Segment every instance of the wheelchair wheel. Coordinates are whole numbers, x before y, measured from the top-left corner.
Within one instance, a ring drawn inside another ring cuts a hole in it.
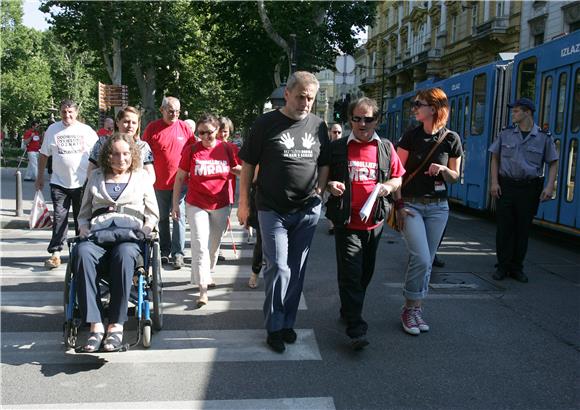
[[[151,338],[152,332],[151,327],[149,324],[145,324],[142,329],[142,341],[143,347],[148,348],[151,346]]]
[[[68,262],[65,275],[65,283],[63,295],[63,305],[65,318],[65,322],[63,328],[63,332],[65,347],[68,349],[72,348],[72,349],[76,348],[78,336],[78,328],[80,325],[80,320],[78,308],[75,304],[76,297],[70,298],[70,284],[72,276],[72,264]],[[71,317],[68,316],[69,308],[71,303],[73,304]]]
[[[153,327],[155,331],[160,331],[163,326],[163,312],[162,303],[163,285],[161,275],[161,261],[160,246],[158,242],[153,243],[152,270],[152,275],[151,288],[153,307],[152,317]]]

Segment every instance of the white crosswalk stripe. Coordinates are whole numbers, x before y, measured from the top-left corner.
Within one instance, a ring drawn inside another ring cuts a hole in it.
[[[322,359],[313,329],[296,329],[298,337],[296,343],[288,346],[284,355],[271,351],[265,343],[266,334],[264,328],[244,328],[244,324],[231,320],[227,328],[195,329],[195,320],[211,320],[212,315],[254,313],[262,321],[263,289],[251,290],[245,286],[250,271],[249,260],[252,254],[252,247],[246,243],[246,234],[240,226],[232,226],[236,249],[232,246],[230,232],[224,237],[222,253],[227,260],[218,265],[212,275],[218,286],[209,291],[209,303],[200,309],[195,308],[199,289],[190,283],[191,274],[188,266],[179,270],[163,270],[162,275],[164,283],[163,306],[166,319],[166,329],[153,335],[151,347],[147,349],[137,346],[123,353],[78,354],[71,350],[65,351],[61,329],[20,329],[12,322],[9,331],[2,331],[2,374],[9,375],[11,366],[35,365],[90,366],[96,362],[122,366],[165,364],[207,363],[217,367],[222,363],[249,362],[257,363],[318,361]],[[46,247],[51,235],[50,231],[29,231],[3,230],[1,245],[2,264],[0,274],[3,287],[1,295],[0,314],[15,320],[37,318],[39,325],[45,316],[63,317],[63,295],[61,287],[66,269],[67,249],[62,252],[63,265],[57,269],[46,270],[42,264],[47,257]],[[60,403],[25,404],[13,405],[10,397],[14,392],[3,389],[2,408],[11,409],[51,408],[97,408],[238,409],[335,409],[333,397],[312,397],[252,398],[244,397],[239,400],[213,400],[173,401],[171,395],[146,402],[124,401],[80,402],[76,400]],[[133,342],[135,333],[128,321],[125,333],[125,342]],[[298,310],[307,310],[307,303],[302,295]],[[185,262],[189,262],[189,233]],[[80,341],[86,337],[87,329],[81,329]],[[187,328],[178,328],[182,320],[187,320]],[[206,392],[205,396],[211,396],[211,392]]]

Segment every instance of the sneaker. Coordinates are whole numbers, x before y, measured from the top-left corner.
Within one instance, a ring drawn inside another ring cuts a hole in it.
[[[369,345],[369,343],[365,336],[361,336],[359,337],[351,338],[350,345],[353,351],[359,351]]]
[[[409,334],[414,335],[420,335],[420,330],[417,323],[414,313],[414,309],[412,308],[403,307],[401,315],[401,322],[404,330]]]
[[[57,268],[61,265],[61,260],[59,256],[54,255],[47,259],[44,264],[46,268],[47,267],[52,269]]]
[[[285,345],[282,336],[281,331],[277,331],[275,332],[269,332],[268,334],[267,341],[266,341],[268,345],[273,350],[278,353],[283,353],[285,350]]]
[[[174,256],[173,265],[174,269],[181,269],[184,265],[184,256],[180,254],[178,254]]]
[[[421,332],[426,332],[430,330],[429,326],[425,321],[422,316],[422,308],[418,307],[417,307],[413,309],[413,313],[418,327]]]
[[[281,335],[282,338],[285,343],[294,344],[297,339],[297,335],[295,331],[291,328],[285,328],[280,331]]]
[[[161,264],[165,265],[169,264],[169,257],[167,256],[161,256]]]

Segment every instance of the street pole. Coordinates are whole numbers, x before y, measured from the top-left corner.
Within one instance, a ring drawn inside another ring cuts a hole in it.
[[[19,169],[18,168],[15,174],[16,176],[16,216],[20,218],[23,214],[23,210],[22,189],[22,177],[21,173]]]
[[[296,70],[297,65],[296,60],[297,43],[296,42],[296,34],[290,34],[290,36],[292,40],[291,59],[291,71],[290,75],[292,75]]]

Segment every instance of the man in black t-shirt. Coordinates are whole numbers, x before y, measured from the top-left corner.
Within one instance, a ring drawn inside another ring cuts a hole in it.
[[[259,164],[257,181],[256,202],[262,238],[263,255],[266,262],[264,273],[266,299],[264,304],[265,326],[268,333],[267,343],[275,351],[281,353],[285,350],[285,343],[294,343],[297,337],[293,329],[303,286],[307,257],[321,209],[320,187],[325,187],[328,174],[329,155],[327,126],[321,119],[310,113],[319,85],[318,80],[310,72],[295,72],[289,79],[284,94],[286,105],[280,109],[264,114],[257,119],[239,154],[243,162],[240,180],[240,191],[238,217],[240,223],[247,226],[249,213],[249,193],[255,167]]]

